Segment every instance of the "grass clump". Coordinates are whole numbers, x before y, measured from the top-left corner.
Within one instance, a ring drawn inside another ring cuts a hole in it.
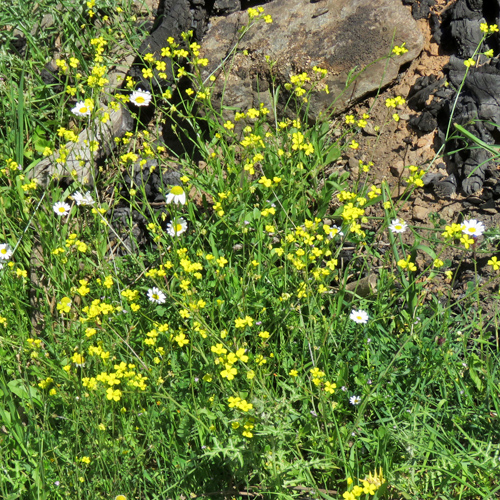
[[[372,496],[430,498],[439,495],[455,498],[492,497],[498,492],[498,344],[486,333],[498,318],[484,316],[480,296],[490,284],[475,280],[458,302],[449,298],[459,270],[447,256],[450,249],[460,253],[462,263],[473,265],[485,254],[495,272],[499,267],[493,252],[497,232],[474,220],[444,228],[412,228],[402,219],[386,185],[372,183],[369,162],[360,164],[360,177],[351,185],[334,164],[347,148],[357,149],[356,137],[370,116],[310,125],[306,119],[308,95],[324,89],[322,68],[291,78],[286,118],[264,105],[234,112],[233,120],[211,102],[212,79],[202,80],[199,68],[207,64],[187,32],[180,41],[171,39],[160,60],[145,54],[143,76],[153,82],[168,67],[173,68],[173,86],[151,94],[130,78],[120,93],[108,95],[105,34],[122,18],[110,16],[111,28],[89,23],[58,65],[64,88],[41,86],[24,59],[3,56],[0,63],[14,69],[0,99],[5,110],[13,102],[18,113],[5,113],[0,213],[3,221],[1,238],[0,393],[2,497],[9,498],[241,498],[252,495],[262,498],[362,498]],[[67,142],[77,141],[80,130],[107,116],[102,103],[118,107],[130,100],[132,111],[153,103],[159,118],[116,141],[116,151],[96,167],[91,187],[74,175],[72,184],[53,180],[46,190],[26,176],[37,161],[59,148],[59,163],[64,167]],[[423,170],[410,166],[406,197],[420,184]],[[262,10],[252,10],[242,34],[258,22],[273,22]],[[177,142],[158,146],[159,128],[167,122]],[[157,175],[162,202],[152,200],[148,179]],[[169,185],[164,176],[175,159],[180,179]],[[429,282],[440,282],[442,295],[427,293]],[[38,69],[47,55],[30,52]],[[93,4],[80,14],[90,21]],[[26,96],[22,81],[33,82]],[[124,212],[121,229],[114,215]],[[63,33],[72,40],[71,22]],[[400,98],[387,108],[404,104]]]

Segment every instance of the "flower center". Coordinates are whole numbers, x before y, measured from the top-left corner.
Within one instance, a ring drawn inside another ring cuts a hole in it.
[[[82,113],[86,113],[88,112],[88,108],[84,106],[85,107],[80,108],[80,112]]]
[[[476,228],[471,227],[467,230],[471,233],[475,233],[476,232]]]
[[[178,195],[182,195],[184,192],[181,186],[173,186],[170,192],[175,195],[178,196]]]
[[[59,212],[64,213],[66,211],[64,207],[62,206],[60,207],[59,208]]]
[[[140,96],[138,96],[136,97],[136,101],[137,103],[141,103],[145,102],[145,101],[144,97]]]
[[[157,300],[159,299],[159,295],[155,293],[152,294],[153,299]]]
[[[175,233],[180,232],[182,229],[182,225],[180,224],[176,224],[175,223],[174,228]]]

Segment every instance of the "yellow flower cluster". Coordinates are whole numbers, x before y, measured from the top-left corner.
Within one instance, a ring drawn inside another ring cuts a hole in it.
[[[391,108],[395,108],[399,105],[403,105],[407,102],[406,101],[403,97],[399,96],[394,97],[396,98],[387,98],[385,102],[386,107]]]
[[[107,399],[112,400],[119,401],[123,392],[118,389],[114,389],[114,386],[121,385],[126,379],[126,385],[129,387],[136,388],[142,391],[146,390],[147,386],[146,382],[148,378],[135,371],[136,365],[134,364],[128,364],[124,362],[120,362],[119,364],[114,365],[114,372],[102,372],[95,377],[82,377],[82,386],[90,390],[96,390],[99,386],[99,382],[108,387],[107,390]]]
[[[374,495],[377,490],[386,482],[385,478],[383,476],[382,468],[380,468],[378,472],[376,470],[372,475],[371,471],[365,479],[361,480],[362,486],[356,485],[349,491],[344,492],[342,496],[346,500],[355,500],[364,494]],[[347,482],[350,487],[353,483],[352,478],[348,478]]]
[[[402,55],[408,52],[408,50],[405,46],[406,41],[400,46],[396,46],[392,49],[392,53],[398,56],[401,55]]]
[[[443,237],[448,240],[451,239],[456,239],[461,237],[463,233],[462,232],[462,231],[464,227],[463,225],[454,223],[450,226],[445,226],[445,230],[442,234]]]
[[[314,153],[314,146],[310,143],[305,141],[305,136],[300,132],[298,131],[292,134],[292,150],[297,151],[303,150],[305,155],[308,156]]]
[[[120,311],[122,309],[120,307],[116,308],[110,304],[103,302],[99,299],[92,300],[91,306],[85,306],[81,311],[87,315],[87,317],[81,317],[80,320],[83,324],[84,323],[91,320],[95,320],[99,325],[101,322],[100,317],[101,315],[106,316],[111,313],[116,311]]]
[[[242,434],[244,437],[251,438],[253,437],[253,433],[251,432],[254,428],[255,419],[252,417],[247,418],[243,423],[243,430]],[[234,421],[231,425],[234,430],[239,429],[241,425],[238,421]]]
[[[76,289],[76,292],[80,294],[83,297],[87,295],[90,291],[90,288],[86,285],[88,285],[88,280],[84,279],[80,280],[79,281],[80,287]]]
[[[265,14],[264,9],[263,7],[257,7],[257,9],[253,8],[249,8],[247,11],[250,20],[252,20],[257,18],[261,18],[268,24],[273,22],[272,17],[271,15]]]
[[[367,195],[370,199],[376,198],[377,196],[381,195],[381,189],[376,187],[375,185],[372,185]]]
[[[1,171],[4,175],[8,175],[10,171],[17,171],[22,170],[22,169],[21,165],[20,165],[12,159],[8,158],[6,161],[6,168],[2,169]]]
[[[101,88],[108,84],[109,80],[103,76],[106,74],[107,70],[106,66],[97,64],[91,69],[91,75],[88,77],[87,82],[88,85],[93,88]]]
[[[94,47],[95,52],[94,61],[96,62],[100,62],[104,61],[102,55],[108,42],[101,36],[97,38],[95,38],[90,40],[91,45]]]
[[[24,192],[28,193],[31,191],[32,191],[36,190],[37,186],[37,179],[33,179],[31,182],[21,185],[21,189],[22,188]]]
[[[38,385],[40,388],[45,389],[49,387],[54,381],[51,377],[47,377],[46,379],[39,382]]]
[[[243,328],[246,326],[252,327],[254,320],[249,316],[244,317],[246,318],[237,318],[235,321],[235,327],[238,328]]]
[[[237,408],[244,412],[248,412],[249,410],[253,409],[253,404],[247,402],[245,399],[241,399],[240,397],[229,397],[228,400],[228,406],[231,408]]]
[[[406,180],[407,184],[410,185],[414,185],[417,187],[423,187],[424,185],[422,178],[425,174],[425,170],[419,170],[417,166],[412,165],[408,167],[411,173],[412,173]]]
[[[137,290],[131,290],[127,289],[122,291],[121,294],[124,297],[128,300],[132,302],[136,300],[139,296],[139,291]]]
[[[173,264],[169,261],[167,261],[167,263],[160,265],[158,269],[153,268],[146,272],[144,276],[154,278],[158,277],[162,277],[166,276],[166,272],[164,268],[169,269],[173,267]]]
[[[89,356],[97,356],[101,357],[102,360],[106,360],[109,359],[110,353],[109,351],[105,351],[102,347],[102,343],[100,343],[96,346],[89,346],[88,351]]]
[[[76,134],[71,130],[69,130],[63,127],[59,127],[58,130],[57,134],[58,136],[63,138],[67,142],[72,142],[77,143],[79,139],[78,135]]]
[[[480,26],[481,33],[482,32],[486,34],[491,34],[499,32],[499,29],[497,24],[488,25],[487,23],[481,23]]]
[[[407,257],[408,258],[399,260],[397,264],[400,268],[404,269],[408,268],[408,270],[413,272],[417,270],[417,269],[416,265],[412,262],[410,262],[411,256],[407,256]]]
[[[65,245],[67,249],[68,248],[74,247],[79,251],[83,253],[87,251],[88,247],[86,243],[78,239],[78,235],[76,233],[72,233],[66,241]],[[53,253],[55,253],[56,249]]]
[[[69,312],[71,308],[72,300],[68,297],[63,297],[59,303],[57,305],[57,310],[61,312],[62,313],[67,313]]]
[[[265,148],[265,144],[260,136],[252,133],[244,137],[243,139],[240,143],[244,148],[248,148],[258,146],[262,147],[263,149]]]

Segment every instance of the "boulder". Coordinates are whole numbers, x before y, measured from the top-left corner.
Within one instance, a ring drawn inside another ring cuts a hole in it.
[[[246,12],[233,13],[225,17],[213,18],[211,27],[202,42],[202,55],[211,61],[202,74],[204,79],[213,74],[217,77],[213,94],[215,105],[223,103],[245,109],[257,106],[261,102],[271,105],[270,85],[281,85],[281,107],[290,97],[283,85],[289,82],[291,76],[305,72],[312,74],[314,65],[328,70],[328,74],[318,87],[324,89],[324,84],[328,84],[329,94],[325,91],[315,92],[310,96],[308,112],[310,120],[323,114],[341,111],[367,94],[387,85],[396,78],[401,66],[414,59],[422,51],[424,39],[409,11],[397,0],[326,0],[316,3],[303,0],[276,0],[265,5],[265,13],[272,15],[273,23],[260,22],[249,31],[239,43],[233,59],[222,68],[221,63],[233,49],[239,37],[239,30],[249,20]],[[385,58],[391,51],[391,45],[402,45],[404,41],[408,50],[404,55]],[[351,80],[351,84],[346,88],[346,80]]]

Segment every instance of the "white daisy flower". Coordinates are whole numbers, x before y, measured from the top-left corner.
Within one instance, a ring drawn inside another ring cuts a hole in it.
[[[134,91],[130,97],[130,102],[137,106],[147,106],[150,104],[152,97],[150,92],[142,90],[138,90]]]
[[[362,399],[358,396],[354,395],[349,398],[349,400],[352,405],[356,405],[360,404],[361,400]]]
[[[11,245],[5,244],[7,243],[3,243],[1,244],[0,245],[0,259],[3,260],[8,260],[12,256],[13,252],[10,246]]]
[[[180,217],[174,221],[169,222],[167,226],[167,233],[171,236],[178,236],[183,233],[187,230],[187,223],[184,218]]]
[[[77,191],[72,194],[73,201],[74,200],[78,206],[82,205],[86,206],[90,206],[94,204],[95,202],[92,198],[90,191],[88,191],[84,194],[83,194],[78,191]]]
[[[398,219],[394,219],[389,227],[390,231],[394,233],[402,233],[406,231],[407,227],[406,221]]]
[[[91,108],[90,107],[86,105],[84,101],[79,101],[81,102],[77,102],[76,106],[71,110],[73,114],[77,115],[78,116],[90,116],[91,112]]]
[[[152,288],[147,291],[148,298],[151,302],[159,304],[163,304],[166,300],[166,296],[162,291],[155,287]]]
[[[339,236],[344,236],[344,234],[341,230],[341,228],[336,225],[332,225],[329,229],[329,233],[328,234],[330,238],[333,238],[338,235]]]
[[[483,223],[478,221],[474,219],[468,221],[464,221],[462,224],[462,232],[466,234],[471,236],[476,237],[480,236],[485,230],[486,229]]]
[[[70,205],[64,202],[58,202],[53,205],[53,209],[56,214],[60,216],[63,216],[68,214],[70,210]]]
[[[182,187],[180,186],[173,186],[170,190],[166,197],[166,203],[169,204],[173,203],[175,204],[179,203],[183,205],[184,204],[186,203],[186,196],[184,191]]]
[[[368,321],[368,316],[367,312],[362,310],[357,311],[353,309],[350,315],[350,319],[357,323],[361,324],[369,322]]]

